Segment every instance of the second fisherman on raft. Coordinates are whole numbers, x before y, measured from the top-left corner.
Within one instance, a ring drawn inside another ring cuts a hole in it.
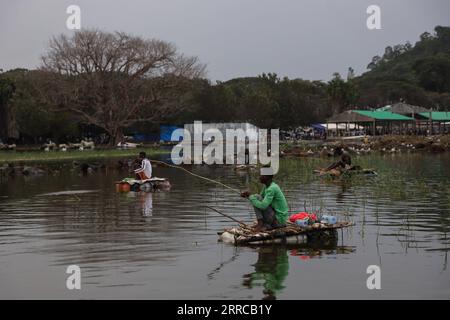
[[[352,162],[350,154],[346,151],[341,146],[337,146],[334,152],[335,157],[336,156],[340,156],[340,160],[332,164],[324,170],[326,171],[333,170],[333,169],[344,170],[349,170],[353,168],[352,166]]]
[[[273,175],[266,175],[260,174],[260,181],[264,186],[260,194],[256,194],[250,195],[250,191],[245,191],[241,193],[241,197],[248,198],[254,209],[257,220],[257,224],[254,226],[254,230],[258,232],[277,228],[284,227],[288,217],[288,205],[284,195],[280,188],[273,180]]]
[[[150,161],[146,156],[146,152],[140,152],[139,155],[139,160],[141,161],[141,165],[139,169],[134,170],[134,172],[140,180],[146,180],[151,178],[152,176],[152,167]]]

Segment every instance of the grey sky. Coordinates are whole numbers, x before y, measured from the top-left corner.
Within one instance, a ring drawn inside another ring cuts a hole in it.
[[[73,32],[66,29],[66,7],[74,3],[81,7],[82,28],[94,27],[109,31],[119,30],[146,37],[154,37],[173,42],[186,54],[197,55],[208,67],[208,77],[213,80],[223,80],[243,76],[253,76],[266,72],[275,72],[281,76],[318,80],[328,80],[333,72],[340,72],[345,75],[349,66],[353,67],[358,75],[363,72],[374,55],[383,53],[385,46],[410,41],[413,45],[423,31],[431,32],[436,25],[450,25],[450,1],[446,0],[204,0],[17,0],[0,0],[0,68],[6,70],[17,67],[33,68],[39,65],[39,57],[44,51],[50,35]],[[373,3],[381,7],[382,30],[368,30],[366,26],[366,8]]]

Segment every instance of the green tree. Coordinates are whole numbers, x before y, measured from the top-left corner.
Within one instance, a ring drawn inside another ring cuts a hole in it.
[[[345,110],[354,105],[357,99],[358,95],[357,88],[353,81],[354,80],[344,81],[339,73],[334,73],[332,80],[329,81],[327,87],[328,98],[329,98],[334,115]]]
[[[16,126],[14,106],[11,102],[13,98],[16,91],[16,87],[15,83],[11,79],[5,78],[4,79],[2,74],[2,78],[0,78],[0,137],[6,140],[10,138],[18,139],[18,134]]]
[[[188,57],[178,52],[177,48],[171,43],[155,39],[145,39],[120,32],[110,33],[97,30],[83,30],[74,33],[70,38],[64,35],[52,38],[47,52],[42,59],[42,68],[45,85],[41,90],[44,101],[59,110],[68,111],[78,116],[87,124],[99,127],[106,131],[110,137],[110,144],[114,145],[123,139],[123,130],[139,122],[159,122],[183,109],[183,100],[179,99],[189,88],[192,79],[200,78],[204,73],[204,66],[198,63],[197,57]]]
[[[413,68],[417,74],[420,84],[424,89],[441,93],[446,92],[450,92],[450,55],[439,54],[439,55],[434,56],[417,61],[414,65]]]

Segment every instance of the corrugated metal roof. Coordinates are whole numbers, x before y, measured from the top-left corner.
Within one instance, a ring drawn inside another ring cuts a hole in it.
[[[391,109],[391,105],[386,105],[386,106],[375,109],[375,111],[389,111]]]
[[[333,116],[327,120],[327,123],[346,123],[371,122],[374,120],[370,118],[361,114],[356,113],[351,110],[349,110]]]
[[[413,118],[399,114],[386,111],[378,111],[358,110],[352,110],[352,112],[357,113],[364,116],[377,120],[393,120],[409,121],[414,120]]]
[[[399,114],[413,114],[424,112],[429,112],[429,110],[423,107],[411,105],[403,102],[399,102],[391,105],[388,105],[384,107],[376,109],[375,111],[387,111]]]
[[[431,119],[434,121],[450,121],[450,112],[431,112]],[[430,112],[424,112],[422,113],[419,114],[429,119],[430,117]]]

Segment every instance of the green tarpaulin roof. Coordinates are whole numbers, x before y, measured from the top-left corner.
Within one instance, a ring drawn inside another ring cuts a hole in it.
[[[378,111],[358,110],[352,110],[352,112],[354,112],[364,116],[372,118],[376,120],[401,120],[403,121],[414,120],[413,118],[409,117],[399,114],[386,111]]]
[[[450,112],[431,112],[431,119],[434,121],[450,121]],[[424,112],[419,114],[429,119],[430,117],[430,113],[428,112]]]

